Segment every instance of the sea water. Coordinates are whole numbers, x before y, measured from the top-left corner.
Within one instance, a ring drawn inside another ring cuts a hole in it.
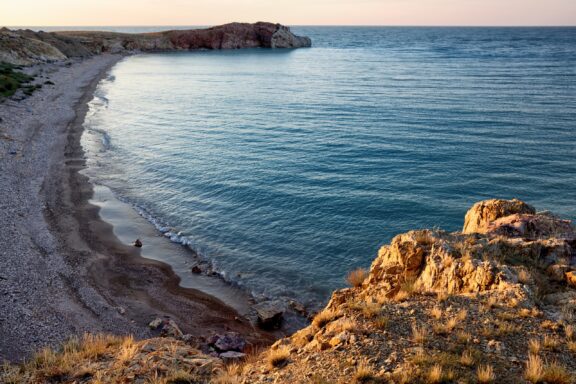
[[[133,206],[171,240],[195,250],[228,280],[261,297],[291,297],[314,307],[324,302],[332,290],[345,285],[345,273],[357,267],[369,267],[379,248],[397,234],[412,229],[435,227],[455,232],[461,228],[465,212],[474,202],[489,198],[518,198],[573,220],[576,214],[576,28],[446,28],[296,27],[294,32],[312,37],[314,48],[291,50],[251,50],[145,54],[124,58],[99,86],[86,123],[86,137],[97,137],[103,146],[89,153],[95,182],[110,187],[119,198]]]

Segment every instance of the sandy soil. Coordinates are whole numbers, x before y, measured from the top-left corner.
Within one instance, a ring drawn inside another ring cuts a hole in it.
[[[241,333],[254,343],[268,343],[273,337],[257,330],[234,310],[217,299],[196,290],[181,288],[177,277],[168,265],[141,257],[138,249],[122,244],[113,234],[111,226],[100,219],[97,207],[88,203],[93,191],[87,177],[78,172],[85,167],[84,153],[80,144],[82,125],[89,101],[98,82],[122,56],[102,55],[71,64],[44,64],[30,68],[42,83],[49,79],[55,85],[46,85],[32,96],[20,101],[8,100],[0,105],[0,360],[17,361],[43,345],[54,345],[75,334],[90,332],[132,333],[138,337],[152,336],[146,324],[159,315],[169,315],[198,342],[212,334],[230,330]]]

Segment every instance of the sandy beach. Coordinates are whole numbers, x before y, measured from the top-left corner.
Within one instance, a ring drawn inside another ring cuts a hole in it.
[[[89,203],[94,188],[80,171],[85,167],[84,153],[80,143],[87,106],[98,83],[115,63],[123,59],[122,55],[101,55],[73,63],[43,64],[27,69],[43,81],[51,81],[55,85],[46,85],[32,96],[21,101],[7,100],[0,107],[0,242],[0,360],[18,361],[44,345],[56,345],[71,336],[89,332],[108,332],[116,334],[133,334],[137,337],[148,337],[152,335],[146,324],[159,316],[170,316],[194,342],[200,343],[211,334],[228,331],[238,332],[254,343],[267,343],[273,336],[257,330],[233,309],[214,297],[193,289],[181,288],[177,277],[167,264],[141,257],[140,250],[122,243],[114,235],[112,226],[100,219],[98,207]]]

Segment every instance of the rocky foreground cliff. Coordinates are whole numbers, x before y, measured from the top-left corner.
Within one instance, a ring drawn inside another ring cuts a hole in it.
[[[45,62],[60,61],[72,58],[81,58],[104,53],[118,53],[215,49],[268,48],[298,48],[311,46],[311,38],[294,35],[288,27],[278,24],[259,22],[254,24],[242,23],[232,23],[205,29],[176,30],[153,33],[135,34],[87,31],[49,32],[37,32],[29,30],[10,30],[6,28],[0,29],[0,61],[16,65],[27,65]]]
[[[24,365],[4,367],[3,382],[60,382],[93,383],[114,382],[195,383],[541,383],[574,383],[576,376],[576,231],[571,223],[547,212],[537,212],[532,206],[517,200],[488,200],[476,204],[467,212],[462,232],[453,233],[437,230],[417,230],[396,236],[390,244],[381,248],[369,271],[356,270],[347,277],[352,287],[334,292],[326,308],[314,317],[309,326],[263,350],[252,348],[233,335],[215,335],[208,346],[192,346],[178,336],[138,341],[129,338],[85,336],[82,340],[74,339],[58,351],[44,350]],[[164,333],[176,336],[169,326]]]

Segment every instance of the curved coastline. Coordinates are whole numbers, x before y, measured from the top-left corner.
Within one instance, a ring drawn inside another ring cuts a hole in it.
[[[0,307],[7,307],[12,298],[19,306],[10,310],[0,327],[0,358],[11,361],[20,360],[43,345],[57,345],[68,337],[86,332],[108,332],[118,334],[134,334],[138,339],[155,335],[146,325],[157,316],[169,316],[177,322],[184,333],[191,335],[190,340],[200,345],[213,334],[231,331],[239,333],[255,345],[272,343],[276,336],[255,328],[244,316],[220,299],[196,289],[181,287],[179,278],[167,263],[142,257],[139,249],[122,243],[115,235],[113,226],[101,219],[99,206],[93,204],[94,187],[82,172],[87,166],[81,142],[84,120],[91,100],[98,84],[124,55],[101,55],[70,64],[42,64],[33,69],[62,81],[49,90],[42,91],[21,103],[26,107],[18,124],[33,130],[15,157],[5,159],[6,175],[19,173],[17,160],[25,159],[42,174],[36,193],[32,191],[29,196],[30,203],[41,207],[33,218],[21,213],[27,224],[42,228],[31,228],[30,244],[25,244],[27,234],[20,230],[13,245],[27,247],[30,260],[23,269],[15,264],[27,262],[8,247],[1,255],[8,274],[0,282],[7,285],[17,281],[29,281],[39,275],[52,281],[45,283],[40,280],[20,290],[14,290],[12,296],[1,295],[8,300],[0,300]],[[54,125],[48,126],[51,111],[47,106],[56,110],[69,108],[74,112],[58,118]],[[10,109],[22,107],[15,102],[0,113],[4,123],[10,124]],[[41,257],[46,258],[47,265],[31,263]],[[45,153],[35,154],[38,146],[47,146]],[[50,135],[51,144],[43,142],[44,135]],[[7,223],[14,221],[9,214],[3,215]],[[47,303],[37,315],[34,306],[40,306]],[[27,316],[25,324],[16,324],[23,316]],[[34,117],[27,118],[27,112],[33,112]],[[45,237],[49,245],[41,244]]]

